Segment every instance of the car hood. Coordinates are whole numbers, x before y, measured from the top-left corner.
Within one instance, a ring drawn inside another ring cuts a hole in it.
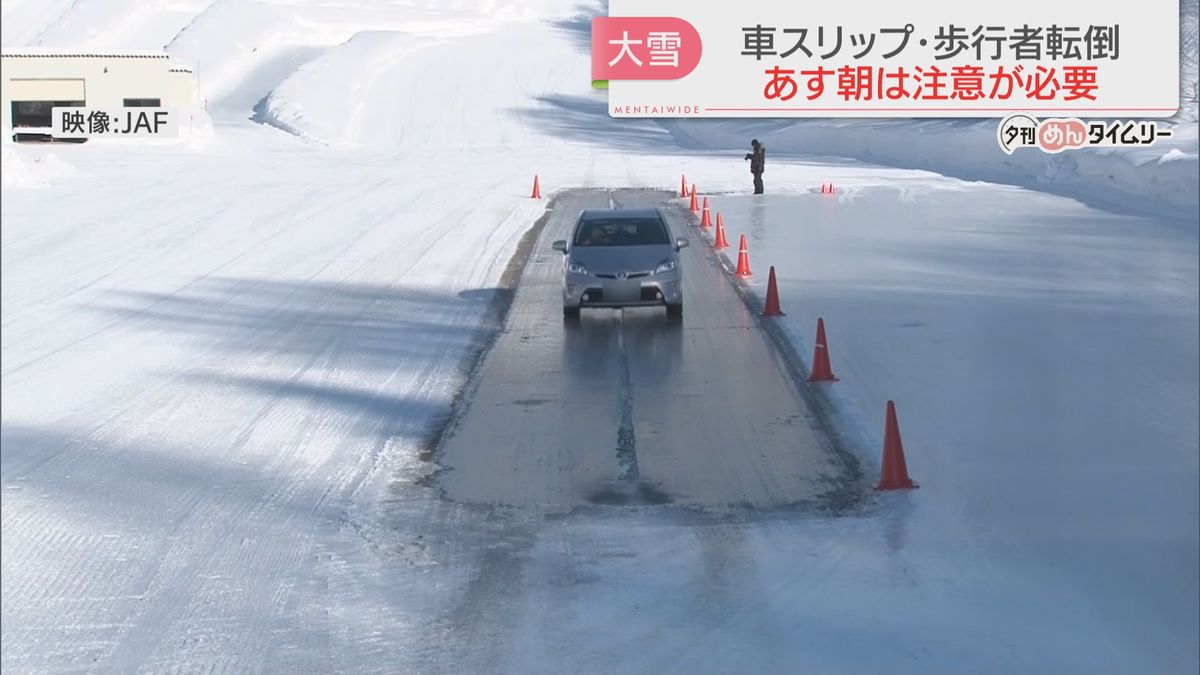
[[[621,272],[633,273],[640,272],[652,272],[658,264],[673,256],[675,250],[669,245],[653,245],[649,246],[573,247],[570,252],[571,259],[575,262],[583,265],[593,274],[611,274]]]

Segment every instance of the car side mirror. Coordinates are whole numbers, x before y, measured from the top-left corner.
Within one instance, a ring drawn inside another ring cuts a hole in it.
[[[675,242],[675,247],[676,251],[689,246],[689,240],[685,238],[677,238]]]
[[[557,240],[552,243],[552,248],[556,251],[566,254],[567,250],[566,246],[567,242],[564,240]]]

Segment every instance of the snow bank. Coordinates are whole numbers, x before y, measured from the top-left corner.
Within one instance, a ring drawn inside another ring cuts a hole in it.
[[[207,103],[217,116],[251,117],[252,108],[257,118],[290,130],[291,121],[311,115],[323,120],[329,116],[310,110],[300,111],[291,106],[301,97],[293,95],[291,102],[275,101],[275,113],[267,113],[255,105],[286,78],[328,49],[345,48],[345,52],[317,70],[341,70],[330,78],[345,93],[353,93],[354,80],[371,79],[371,61],[354,62],[355,55],[370,59],[386,57],[388,37],[373,36],[369,33],[420,33],[445,39],[493,30],[502,23],[534,20],[540,13],[520,3],[460,2],[452,7],[475,10],[459,14],[433,2],[427,7],[398,6],[394,3],[347,5],[332,3],[276,4],[268,2],[217,0],[193,18],[166,47],[174,60],[195,65],[202,104]],[[307,93],[331,109],[346,106],[348,102],[318,89]],[[300,84],[321,78],[311,73]]]
[[[203,108],[196,106],[195,107],[181,110],[183,117],[180,124],[180,136],[183,141],[200,141],[212,137],[215,133],[212,119]]]
[[[302,67],[271,92],[267,98],[260,120],[299,136],[333,146],[354,146],[370,131],[361,128],[362,108],[372,100],[368,93],[374,82],[374,76],[356,77],[352,73],[377,73],[383,71],[386,65],[435,41],[403,33],[389,32],[366,32],[356,35],[346,43]]]
[[[293,40],[302,32],[288,8],[259,2],[230,2],[219,0],[190,22],[166,47],[175,61],[190,64],[194,67],[198,81],[201,106],[208,99],[217,97],[237,85],[239,81],[252,67],[260,51],[264,56],[279,41]]]
[[[0,6],[0,41],[6,47],[31,44],[35,42],[39,35],[75,3],[71,0],[5,0]]]
[[[2,150],[2,169],[1,174],[3,187],[21,189],[46,187],[69,177],[75,173],[75,168],[52,153],[42,152],[38,149],[18,147],[7,143]]]

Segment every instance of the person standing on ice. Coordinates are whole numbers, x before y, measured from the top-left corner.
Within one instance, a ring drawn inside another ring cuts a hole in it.
[[[754,194],[763,194],[764,188],[762,177],[765,167],[765,146],[756,139],[752,139],[751,144],[752,152],[745,154],[745,159],[751,161],[751,172],[753,176]]]

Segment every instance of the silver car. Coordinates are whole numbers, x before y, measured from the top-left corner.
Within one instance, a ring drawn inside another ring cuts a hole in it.
[[[683,307],[682,274],[679,251],[688,245],[688,239],[673,238],[665,218],[657,208],[637,209],[590,209],[582,211],[569,241],[554,241],[553,248],[564,254],[563,312],[565,317],[578,317],[582,307],[665,306],[669,316],[681,316]]]

